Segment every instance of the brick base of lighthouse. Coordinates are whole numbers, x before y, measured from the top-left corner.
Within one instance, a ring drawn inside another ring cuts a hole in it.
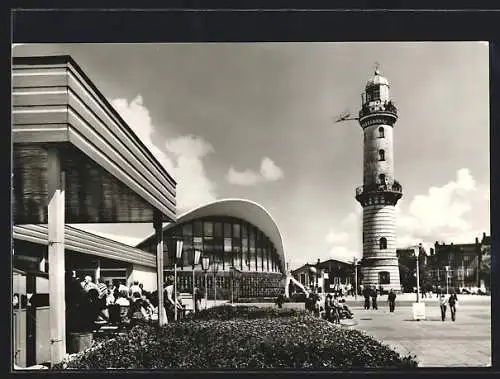
[[[383,259],[372,259],[366,260],[362,263],[361,268],[362,283],[363,287],[372,286],[376,286],[378,290],[380,287],[384,292],[392,289],[396,292],[401,292],[400,277],[398,262],[397,256],[392,259],[385,258]],[[381,281],[388,274],[389,278],[389,282],[382,283]]]

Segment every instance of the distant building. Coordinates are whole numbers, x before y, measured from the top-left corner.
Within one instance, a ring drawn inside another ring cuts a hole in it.
[[[434,250],[429,258],[429,265],[431,269],[431,274],[436,284],[440,285],[442,289],[446,287],[446,266],[449,266],[449,278],[448,285],[450,288],[469,289],[474,287],[485,288],[489,281],[481,277],[481,272],[480,268],[483,259],[489,259],[491,255],[491,237],[483,233],[481,241],[477,237],[474,243],[466,244],[447,244],[436,242]]]
[[[343,285],[350,284],[354,285],[355,281],[353,264],[333,259],[330,259],[322,262],[320,260],[315,264],[306,263],[306,264],[296,269],[291,271],[292,276],[305,287],[312,288],[318,286],[321,292],[327,292],[333,289],[337,285]]]

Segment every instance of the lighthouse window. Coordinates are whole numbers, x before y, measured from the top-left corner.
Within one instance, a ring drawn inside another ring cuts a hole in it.
[[[382,148],[380,151],[379,149],[379,161],[385,161],[385,152]]]
[[[385,132],[383,127],[381,127],[378,129],[379,133],[379,138],[385,138],[384,132]]]
[[[379,284],[390,284],[390,273],[386,271],[384,271],[379,273]]]
[[[383,238],[380,238],[379,243],[380,250],[381,250],[387,249],[387,239],[385,237],[381,237]]]
[[[380,89],[378,86],[374,86],[374,87],[369,88],[366,93],[367,100],[368,102],[375,101],[380,99]]]

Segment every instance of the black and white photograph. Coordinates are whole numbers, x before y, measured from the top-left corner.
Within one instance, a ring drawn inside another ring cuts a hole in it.
[[[434,367],[491,367],[490,92],[489,43],[484,41],[396,42],[94,43],[16,43],[12,45],[12,254],[12,362],[14,370],[161,370],[186,369],[209,370],[319,370],[412,369]]]

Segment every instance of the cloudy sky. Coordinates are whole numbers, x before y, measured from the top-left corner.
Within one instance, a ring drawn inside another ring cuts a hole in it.
[[[361,258],[361,208],[354,198],[355,187],[362,184],[362,130],[356,121],[334,123],[336,116],[346,110],[356,114],[360,107],[361,93],[377,62],[391,84],[391,94],[399,109],[399,119],[395,126],[395,177],[403,186],[404,194],[397,207],[398,246],[438,241],[451,242],[473,242],[475,237],[490,232],[489,197],[489,91],[488,45],[480,42],[426,43],[399,43],[139,44],[18,45],[14,47],[14,55],[70,54],[178,182],[178,213],[220,198],[247,198],[262,204],[274,217],[283,234],[285,248],[291,268],[320,259],[352,260],[354,256]],[[150,225],[86,225],[84,229],[133,245],[152,232]]]

